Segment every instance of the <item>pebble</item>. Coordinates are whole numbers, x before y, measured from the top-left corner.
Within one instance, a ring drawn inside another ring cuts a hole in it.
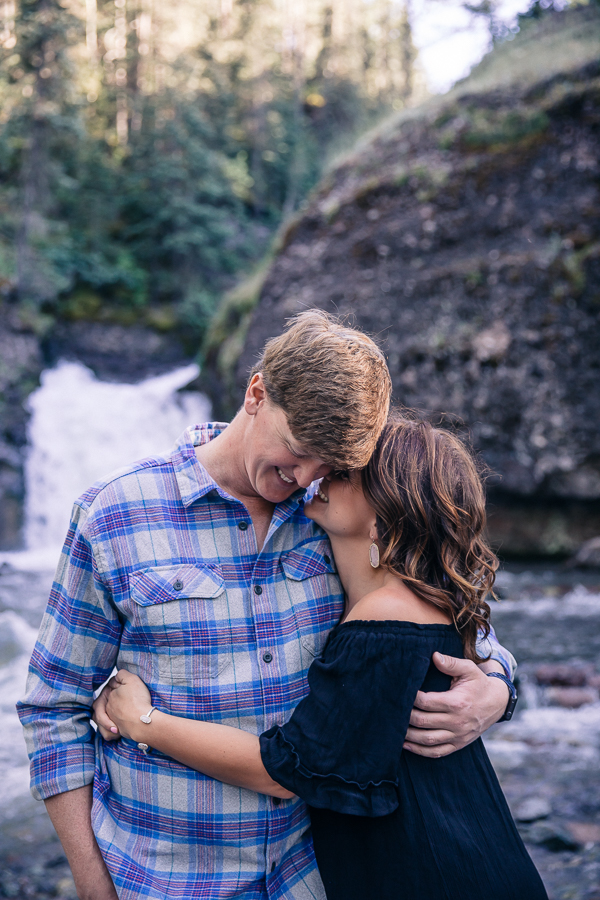
[[[557,823],[551,822],[538,822],[533,823],[526,831],[524,835],[525,840],[530,843],[543,846],[547,849],[553,852],[570,851],[576,851],[580,849],[581,845],[567,830]]]
[[[526,799],[517,807],[514,816],[518,822],[532,822],[540,819],[544,819],[551,815],[552,809],[550,804],[545,798],[533,796]]]
[[[535,672],[535,676],[539,685],[547,685],[569,687],[581,687],[587,684],[588,678],[593,677],[594,671],[592,666],[587,666],[563,664],[547,664],[536,667]]]
[[[592,688],[562,687],[553,687],[547,690],[547,700],[552,705],[557,705],[566,708],[576,709],[586,704],[594,703],[598,698],[598,691]]]

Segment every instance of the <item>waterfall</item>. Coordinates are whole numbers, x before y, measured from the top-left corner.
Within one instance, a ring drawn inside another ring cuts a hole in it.
[[[160,454],[169,450],[186,425],[206,421],[210,415],[210,406],[206,396],[196,392],[177,392],[198,376],[198,367],[192,364],[136,384],[110,383],[99,381],[89,369],[77,362],[60,362],[57,367],[42,373],[40,388],[30,394],[29,450],[26,463],[25,547],[35,553],[60,546],[65,537],[73,501],[94,482],[115,470],[142,457]]]

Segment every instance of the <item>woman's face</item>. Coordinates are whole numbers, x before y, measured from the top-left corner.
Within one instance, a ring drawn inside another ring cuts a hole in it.
[[[305,506],[306,516],[321,526],[331,537],[354,538],[359,537],[367,539],[375,526],[376,516],[374,509],[368,503],[363,492],[359,470],[353,470],[346,476],[332,474],[324,477],[315,496]]]

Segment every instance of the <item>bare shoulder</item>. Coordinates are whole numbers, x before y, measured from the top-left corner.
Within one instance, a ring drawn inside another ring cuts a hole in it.
[[[402,621],[423,624],[451,624],[451,619],[446,613],[432,604],[421,599],[407,589],[400,592],[391,588],[383,587],[366,595],[357,602],[344,621],[356,620],[371,621]]]

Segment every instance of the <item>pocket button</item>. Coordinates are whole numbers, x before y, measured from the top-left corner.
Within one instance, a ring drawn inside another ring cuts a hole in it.
[[[172,588],[176,591],[181,591],[183,588],[183,582],[179,579],[177,579],[174,583]]]

